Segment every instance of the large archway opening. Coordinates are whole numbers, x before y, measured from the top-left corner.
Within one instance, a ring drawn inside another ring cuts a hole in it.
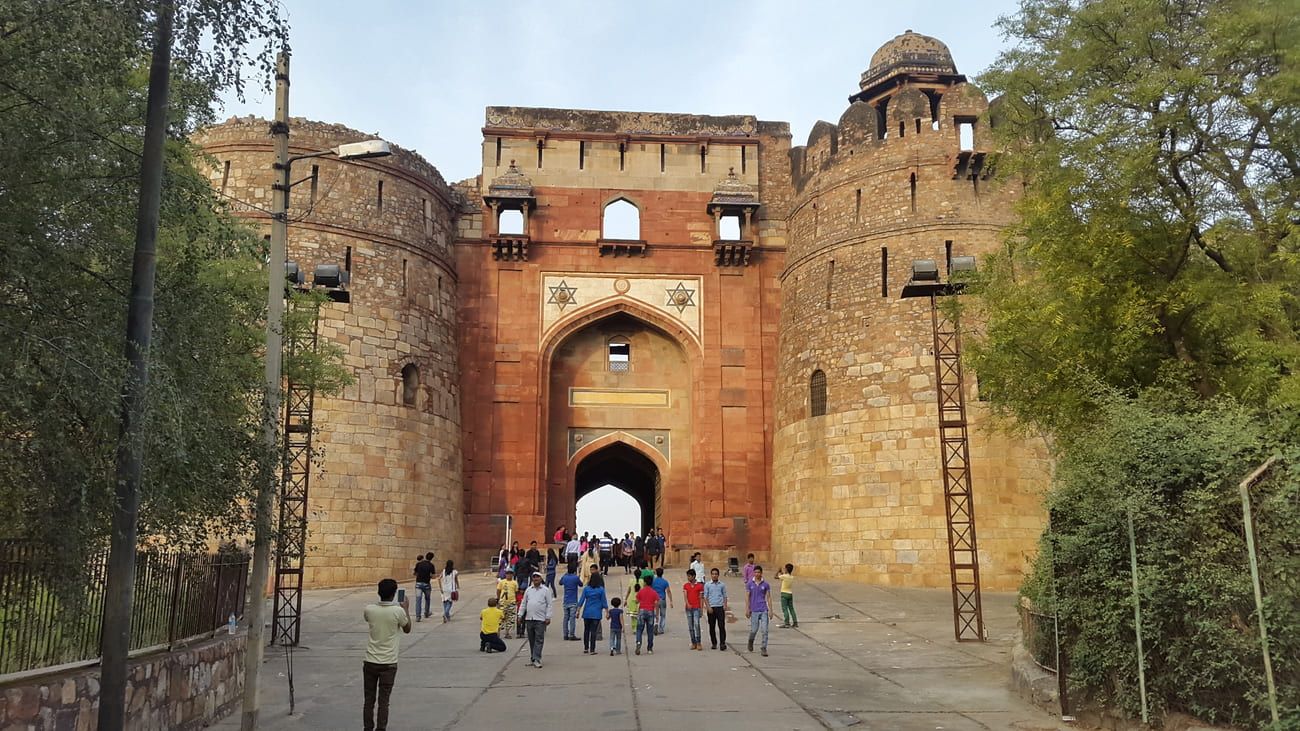
[[[576,531],[598,535],[608,532],[617,539],[628,533],[640,533],[643,525],[643,511],[639,503],[627,492],[613,485],[606,484],[578,499],[576,503]]]
[[[615,442],[590,454],[578,464],[575,474],[575,508],[588,496],[608,486],[616,488],[631,498],[639,509],[639,523],[631,528],[643,535],[658,524],[656,520],[661,477],[658,468],[653,461],[633,447],[623,442]],[[620,536],[618,526],[624,524],[624,515],[610,514],[605,516],[595,516],[596,525],[590,527],[597,533],[608,531],[613,535]],[[584,516],[580,512],[577,519],[582,520]]]

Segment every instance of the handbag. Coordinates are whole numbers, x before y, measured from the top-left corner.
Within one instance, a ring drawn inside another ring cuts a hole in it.
[[[451,600],[454,601],[458,601],[459,599],[459,594],[458,590],[454,590],[451,594]]]

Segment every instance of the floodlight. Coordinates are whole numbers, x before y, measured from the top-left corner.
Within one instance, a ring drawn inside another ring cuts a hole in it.
[[[973,256],[955,256],[950,258],[949,267],[949,272],[950,276],[962,273],[972,273],[976,271],[976,258]]]
[[[339,145],[334,151],[338,158],[342,160],[352,160],[382,157],[391,155],[391,150],[388,142],[380,139],[374,139]]]
[[[285,261],[285,270],[286,280],[289,285],[297,287],[303,285],[304,281],[304,274],[297,263],[292,261]]]
[[[318,287],[333,288],[345,288],[350,281],[350,273],[337,264],[316,264],[314,271],[314,285]]]
[[[912,261],[912,275],[911,280],[915,282],[939,282],[939,269],[935,260],[931,259],[920,259]]]

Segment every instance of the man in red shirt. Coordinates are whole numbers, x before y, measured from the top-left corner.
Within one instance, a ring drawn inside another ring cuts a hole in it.
[[[653,647],[655,631],[657,624],[656,609],[660,600],[658,592],[647,583],[636,594],[639,606],[639,619],[636,629],[636,645],[635,654],[640,655],[642,642],[642,633],[644,629],[648,636],[648,654],[653,654]]]
[[[704,590],[704,584],[698,580],[695,569],[688,569],[686,582],[683,586],[685,601],[687,624],[692,650],[702,650],[701,626],[702,610],[702,598]]]

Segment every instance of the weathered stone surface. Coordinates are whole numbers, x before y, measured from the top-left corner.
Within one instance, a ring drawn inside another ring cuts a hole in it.
[[[209,726],[232,712],[241,702],[245,640],[244,635],[220,635],[186,648],[156,653],[132,660],[128,673],[126,727],[135,731],[188,731]],[[93,731],[97,726],[99,691],[99,667],[91,667],[50,676],[15,682],[0,689],[0,731]],[[222,678],[220,686],[214,689],[209,681]],[[208,680],[194,683],[194,677]],[[182,684],[182,678],[192,679]]]

